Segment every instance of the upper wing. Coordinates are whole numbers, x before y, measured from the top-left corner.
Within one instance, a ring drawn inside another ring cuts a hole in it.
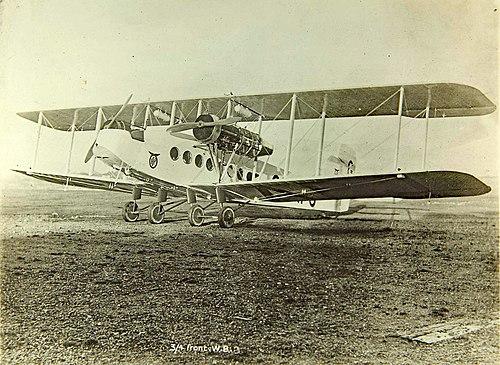
[[[417,199],[469,196],[480,195],[489,192],[491,188],[469,174],[451,171],[429,171],[392,174],[366,175],[360,175],[307,179],[299,179],[275,180],[263,182],[244,182],[213,185],[194,185],[193,188],[205,191],[213,196],[217,187],[225,193],[226,199],[230,201],[243,202],[252,200],[274,202],[288,202],[308,200],[326,200],[387,197]]]
[[[370,115],[397,115],[399,99],[395,97],[402,86],[404,89],[404,102],[403,115],[409,117],[414,117],[418,115],[426,108],[429,88],[431,94],[430,117],[452,117],[482,115],[489,114],[495,110],[495,105],[482,93],[476,88],[465,85],[450,83],[439,83],[437,84],[422,84],[388,86],[297,92],[300,107],[296,119],[308,119],[317,118],[321,113],[325,97],[327,102],[326,112],[327,118],[354,117],[360,117]],[[277,115],[286,120],[290,113],[290,105],[282,109],[291,98],[293,93],[272,94],[235,97],[235,99],[257,111],[263,110],[263,114],[269,119],[275,119]]]
[[[221,115],[226,113],[229,100],[246,107],[242,121],[255,121],[260,114],[264,120],[288,119],[290,114],[290,100],[294,92],[268,94],[162,101],[127,105],[115,124],[103,127],[112,128],[123,128],[124,124],[129,126],[134,119],[134,125],[142,125],[146,119],[150,125],[168,125],[173,103],[176,102],[176,121],[192,122],[196,119],[199,102],[201,101],[202,112]],[[343,117],[355,117],[371,115],[398,115],[398,100],[397,95],[400,85],[390,86],[340,89],[296,92],[298,100],[296,120],[317,118],[321,114],[324,100],[327,101],[326,114],[328,118]],[[403,116],[416,117],[426,108],[429,87],[431,91],[430,117],[457,117],[489,114],[495,110],[495,105],[480,91],[470,86],[451,83],[440,83],[436,84],[425,84],[403,85],[405,100],[403,111]],[[46,125],[59,130],[70,130],[73,122],[78,130],[95,130],[98,107],[88,107],[42,111]],[[110,118],[118,112],[122,105],[102,106],[106,120]],[[37,123],[39,111],[17,113],[22,117]],[[147,115],[147,105],[152,111]]]

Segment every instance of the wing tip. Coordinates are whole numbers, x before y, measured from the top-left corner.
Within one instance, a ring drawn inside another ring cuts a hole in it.
[[[27,119],[28,114],[32,113],[34,112],[16,112],[17,115],[23,118],[26,118]]]
[[[470,190],[472,194],[472,196],[477,196],[486,194],[492,191],[492,188],[481,180],[473,175],[469,173],[453,171],[449,171],[452,173],[459,174],[465,176],[469,181],[469,185],[471,186]]]
[[[14,169],[15,168],[9,170],[15,172],[20,173],[26,175],[30,174],[29,173],[28,170]]]
[[[484,195],[491,192],[492,190],[492,188],[481,181],[482,180],[477,179],[481,184],[481,188],[478,195]]]
[[[491,187],[473,175],[468,173],[463,172],[451,171],[453,173],[458,175],[462,175],[468,179],[464,185],[468,185],[468,189],[466,189],[467,193],[462,196],[477,196],[484,195],[492,191]]]

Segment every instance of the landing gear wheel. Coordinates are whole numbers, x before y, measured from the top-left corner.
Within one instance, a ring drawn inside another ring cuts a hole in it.
[[[134,222],[138,220],[139,216],[138,209],[138,204],[133,201],[129,201],[131,202],[126,203],[124,207],[123,208],[122,215],[123,219],[127,222]]]
[[[218,222],[220,227],[223,228],[230,228],[234,225],[235,215],[234,210],[230,207],[225,207],[219,212],[218,217]]]
[[[148,211],[148,220],[150,223],[157,224],[161,223],[163,221],[165,213],[163,206],[159,203],[156,203],[149,206]]]
[[[188,213],[188,219],[191,226],[197,226],[195,227],[201,226],[204,222],[204,209],[199,205],[194,205],[189,208]]]

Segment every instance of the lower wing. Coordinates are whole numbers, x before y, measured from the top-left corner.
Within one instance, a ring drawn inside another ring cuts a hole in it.
[[[427,171],[423,172],[398,173],[370,175],[354,175],[334,177],[321,177],[310,179],[288,179],[257,182],[242,182],[208,185],[194,185],[190,188],[205,191],[213,196],[223,193],[226,201],[243,202],[258,201],[267,202],[283,202],[348,199],[393,197],[391,198],[416,199],[421,199],[472,196],[488,193],[492,189],[473,176],[468,174],[454,171]]]
[[[131,168],[130,175],[138,181],[131,181],[93,176],[69,174],[54,174],[19,170],[15,171],[42,180],[59,184],[79,187],[131,193],[135,187],[139,187],[145,195],[155,196],[160,188],[168,189],[171,196],[186,196],[186,190],[191,188],[199,198],[214,200],[217,196],[224,196],[224,201],[239,203],[261,203],[309,201],[390,197],[408,199],[420,199],[474,196],[488,193],[492,189],[470,174],[452,171],[435,171],[369,175],[354,175],[334,177],[325,177],[309,179],[288,179],[257,182],[239,182],[218,184],[179,186],[144,174]]]
[[[62,185],[119,192],[126,193],[132,193],[135,188],[140,188],[143,194],[149,196],[156,196],[159,189],[165,189],[170,197],[186,197],[187,186],[172,183],[168,181],[156,178],[126,165],[128,180],[99,176],[91,176],[83,174],[59,174],[12,169],[13,171],[41,180]],[[201,199],[210,199],[209,193],[203,190],[194,189],[195,195]]]
[[[91,176],[80,174],[58,174],[37,172],[13,169],[13,171],[38,179],[62,185],[73,186],[87,188],[121,192],[126,193],[132,193],[134,187],[140,187],[143,194],[151,196],[156,195],[160,185],[149,183],[128,181],[121,179],[115,179],[98,176]]]

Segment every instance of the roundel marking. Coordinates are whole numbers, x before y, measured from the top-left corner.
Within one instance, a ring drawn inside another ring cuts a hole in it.
[[[158,163],[158,158],[159,154],[154,154],[156,153],[148,152],[150,153],[149,162],[149,166],[153,169],[157,167]]]

